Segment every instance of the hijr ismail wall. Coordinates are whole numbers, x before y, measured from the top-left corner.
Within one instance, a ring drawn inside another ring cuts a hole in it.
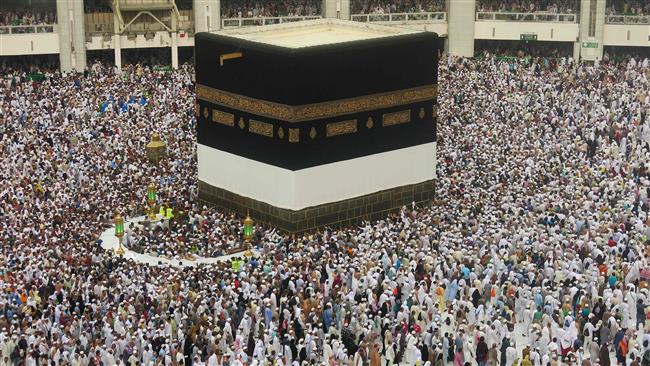
[[[363,219],[373,219],[405,204],[430,201],[433,197],[436,159],[437,73],[438,50],[441,45],[433,32],[412,32],[346,42],[298,47],[287,47],[253,41],[235,35],[199,33],[196,37],[196,106],[198,146],[199,196],[205,201],[250,215],[259,221],[271,223],[290,232],[309,230],[327,225],[351,224]],[[270,26],[256,32],[272,32],[303,25],[296,23],[288,26]],[[220,62],[220,55],[241,52],[240,56]],[[347,27],[347,23],[338,21],[324,32],[332,32],[332,27]],[[306,33],[322,32],[322,23],[329,21],[316,21],[317,29]],[[353,25],[353,31],[364,25]]]

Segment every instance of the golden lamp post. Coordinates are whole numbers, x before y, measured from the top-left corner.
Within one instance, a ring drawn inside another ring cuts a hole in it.
[[[160,160],[164,158],[166,154],[166,143],[162,141],[158,133],[153,133],[151,140],[146,146],[146,153],[148,158],[151,163],[157,164]]]
[[[150,221],[154,221],[156,219],[156,215],[154,211],[154,207],[156,199],[156,191],[155,187],[153,183],[150,183],[147,188],[147,192],[148,214],[148,218]]]
[[[244,227],[243,232],[244,242],[247,248],[246,253],[245,251],[244,255],[249,258],[252,257],[251,244],[254,235],[253,224],[254,226],[254,221],[247,214],[247,216],[244,221]]]
[[[122,242],[124,234],[124,220],[122,216],[118,213],[114,218],[115,231],[115,235],[118,239],[119,243],[119,246],[115,249],[115,253],[119,256],[123,256],[125,254],[125,250],[123,246],[122,247]]]

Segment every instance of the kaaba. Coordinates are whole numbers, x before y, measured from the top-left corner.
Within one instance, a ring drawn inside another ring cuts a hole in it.
[[[441,42],[435,33],[330,19],[316,20],[195,34],[197,142],[199,197],[202,201],[240,212],[289,232],[303,232],[327,226],[352,225],[361,221],[380,218],[404,205],[428,203],[433,199],[436,164],[437,68]]]

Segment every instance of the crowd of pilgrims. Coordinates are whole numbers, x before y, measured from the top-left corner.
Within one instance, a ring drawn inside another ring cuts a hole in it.
[[[580,8],[579,4],[579,0],[495,0],[480,0],[476,1],[476,11],[488,11],[511,12],[531,13],[538,12],[561,13],[578,13]]]
[[[642,0],[612,0],[607,2],[607,14],[612,15],[618,15],[639,16],[650,15],[650,2]]]
[[[39,80],[19,71],[5,72],[0,87],[0,203],[0,365],[373,365],[524,365],[647,365],[650,361],[650,294],[646,286],[649,266],[650,120],[649,59],[589,64],[563,58],[553,63],[502,61],[488,55],[480,60],[444,58],[440,66],[436,200],[424,208],[410,205],[381,220],[343,229],[323,228],[317,232],[289,236],[267,227],[255,227],[259,254],[216,264],[186,267],[143,265],[101,249],[99,234],[110,227],[115,211],[129,218],[146,212],[146,184],[155,182],[160,201],[185,210],[188,216],[148,233],[127,226],[132,246],[151,241],[149,250],[173,251],[189,244],[207,255],[215,255],[241,241],[242,218],[197,204],[194,99],[191,64],[170,72],[134,65],[120,70],[94,63],[83,73],[46,72]],[[168,143],[167,156],[158,166],[147,162],[144,146],[155,131]]]
[[[241,241],[240,222],[241,218],[236,215],[209,209],[205,206],[199,207],[191,207],[188,202],[182,206],[176,206],[177,209],[172,220],[157,220],[153,226],[131,222],[125,234],[124,243],[125,247],[139,253],[159,258],[195,260],[199,257],[208,258],[217,257],[233,253],[244,247]]]
[[[442,0],[353,0],[351,3],[351,10],[352,14],[377,14],[400,13],[438,12],[444,12],[446,9],[446,1]]]
[[[49,25],[57,23],[56,11],[45,9],[40,10],[34,9],[2,9],[0,12],[0,26],[42,25]]]
[[[247,17],[309,16],[321,14],[321,0],[290,0],[266,2],[257,0],[222,0],[221,5],[221,13],[224,18]],[[351,5],[351,13],[358,14],[412,13],[421,12],[446,12],[446,1],[442,0],[352,0]],[[476,7],[477,11],[526,12],[574,13],[579,12],[579,0],[573,0],[478,0]],[[9,25],[39,25],[56,23],[56,11],[36,11],[17,9],[13,10],[0,11],[0,26]],[[650,14],[650,2],[634,0],[607,0],[607,15],[645,15]],[[112,12],[110,0],[84,0],[84,13]],[[193,5],[191,0],[176,0],[177,7],[181,10],[191,10]]]
[[[292,0],[272,1],[250,0],[223,0],[221,3],[221,17],[228,18],[242,17],[246,18],[257,17],[304,16],[312,16],[321,14],[321,8],[322,4],[320,0]]]

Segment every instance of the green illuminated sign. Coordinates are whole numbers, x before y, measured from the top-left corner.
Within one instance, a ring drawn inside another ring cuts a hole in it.
[[[523,41],[536,41],[537,39],[537,35],[535,34],[520,34],[520,40]]]

